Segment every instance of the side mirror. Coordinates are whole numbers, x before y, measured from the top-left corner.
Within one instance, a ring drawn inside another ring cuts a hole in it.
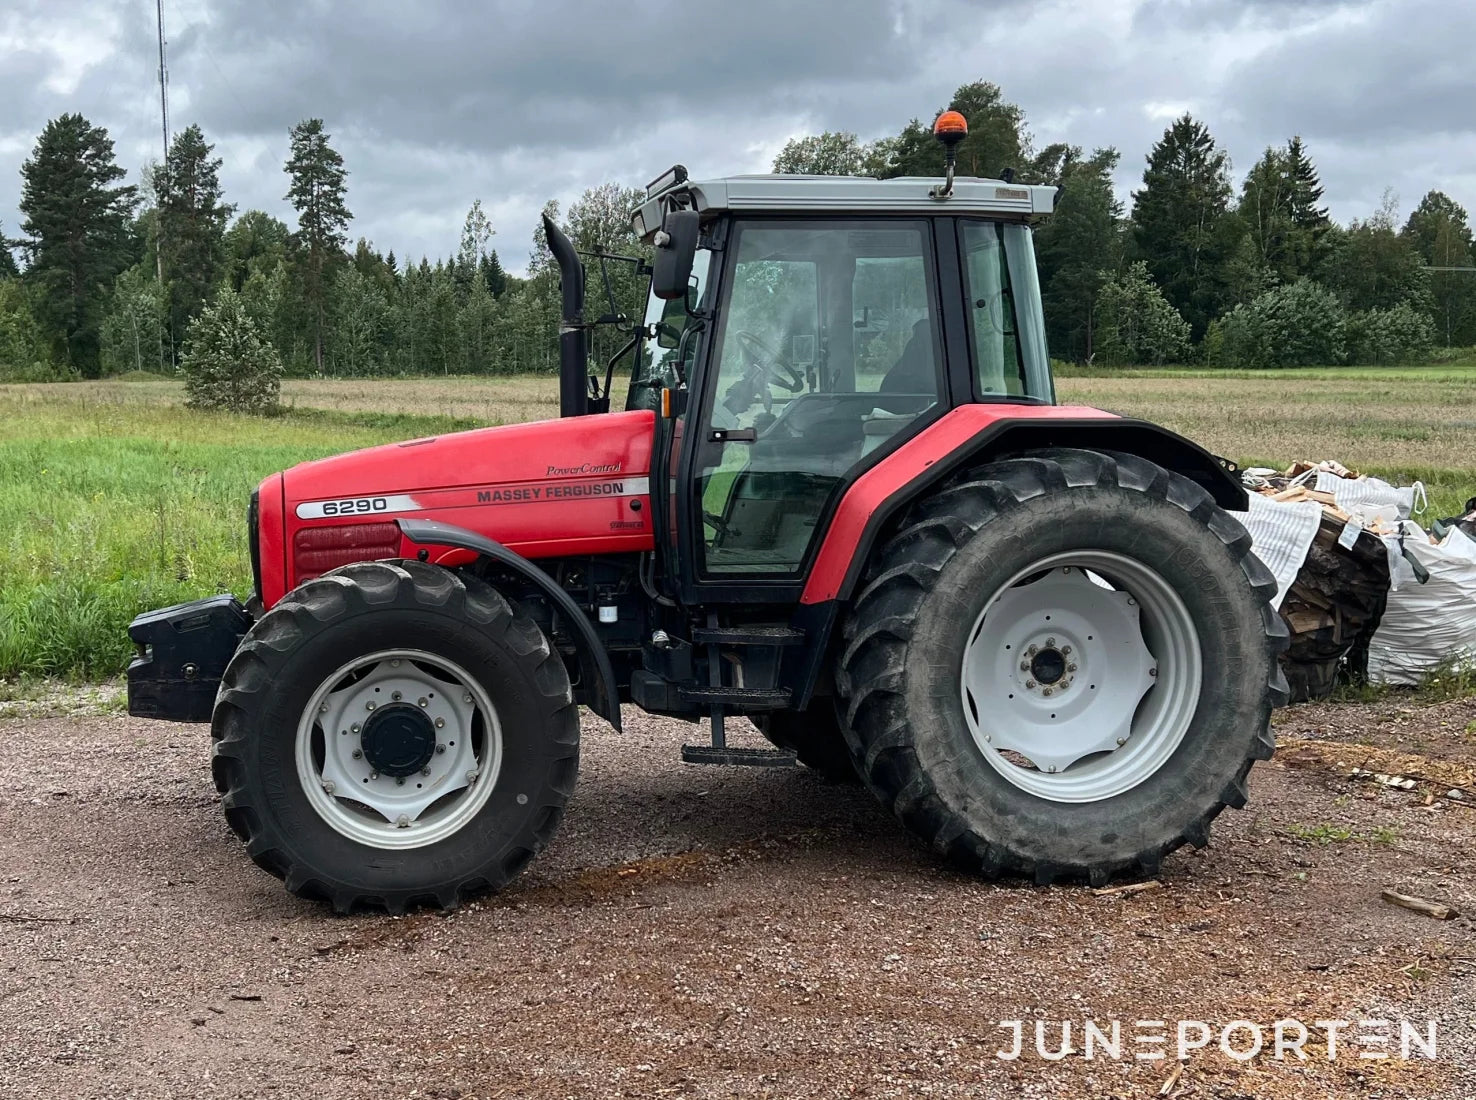
[[[664,215],[662,229],[655,235],[655,249],[652,265],[652,293],[662,300],[685,299],[695,257],[699,234],[700,215],[695,210],[671,210]]]

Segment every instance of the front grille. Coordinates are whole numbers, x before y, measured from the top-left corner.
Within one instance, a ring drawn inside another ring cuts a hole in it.
[[[340,566],[360,561],[397,557],[400,544],[400,531],[395,523],[370,523],[306,528],[296,532],[293,543],[295,583],[302,583]]]

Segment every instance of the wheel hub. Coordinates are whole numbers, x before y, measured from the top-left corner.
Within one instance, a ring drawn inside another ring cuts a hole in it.
[[[1053,647],[1039,650],[1030,663],[1031,676],[1038,682],[1048,685],[1054,685],[1065,676],[1067,664],[1066,659],[1059,649]]]
[[[405,777],[421,771],[430,761],[436,749],[436,730],[423,709],[406,703],[393,703],[375,710],[363,725],[360,742],[365,759],[376,772],[392,777]]]

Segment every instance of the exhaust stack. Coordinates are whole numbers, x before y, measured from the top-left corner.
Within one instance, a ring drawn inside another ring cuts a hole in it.
[[[588,365],[588,337],[582,314],[584,299],[584,269],[572,244],[548,216],[544,214],[543,221],[547,242],[560,270],[562,297],[562,310],[559,328],[560,370],[560,416],[565,417],[585,415],[589,412],[587,387]]]

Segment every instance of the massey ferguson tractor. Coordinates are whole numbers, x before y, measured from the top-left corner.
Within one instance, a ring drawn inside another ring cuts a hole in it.
[[[1054,207],[1054,188],[954,176],[952,152],[965,123],[950,111],[935,126],[950,162],[944,179],[753,176],[694,182],[679,165],[652,183],[631,224],[653,251],[648,312],[600,378],[590,374],[582,260],[553,223],[545,227],[562,279],[560,419],[412,440],[303,464],[262,481],[246,508],[254,589],[244,604],[224,595],[141,615],[130,627],[129,712],[136,716],[211,723],[213,777],[229,824],[259,866],[336,909],[447,906],[510,881],[553,837],[577,779],[581,704],[619,731],[622,703],[708,725],[710,738],[681,750],[686,763],[808,767],[864,782],[910,831],[946,859],[983,875],[1091,881],[1154,874],[1166,852],[1206,843],[1213,818],[1246,802],[1249,769],[1274,751],[1268,718],[1286,690],[1275,659],[1286,633],[1270,603],[1276,585],[1229,511],[1247,506],[1234,466],[1173,433],[1138,420],[1055,402],[1030,227]],[[747,716],[775,748],[730,747],[726,723]],[[611,377],[630,370],[624,411],[610,410]]]

